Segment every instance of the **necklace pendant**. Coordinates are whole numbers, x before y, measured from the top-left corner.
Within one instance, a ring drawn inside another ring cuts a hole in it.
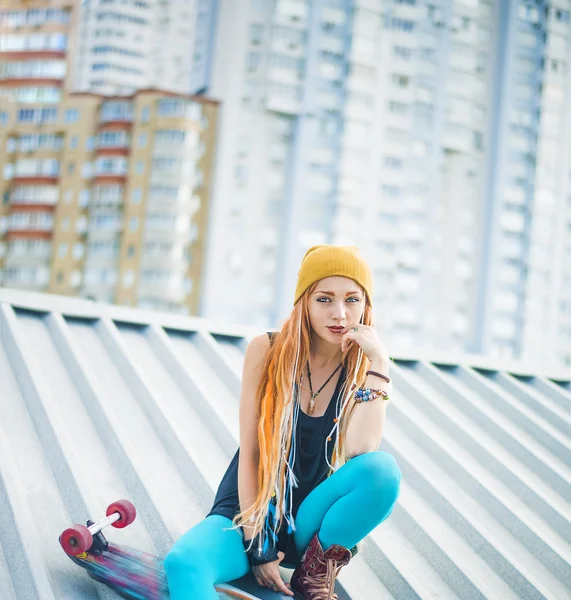
[[[313,397],[311,397],[310,400],[308,409],[308,413],[309,415],[313,415],[314,410],[315,406],[315,401]]]

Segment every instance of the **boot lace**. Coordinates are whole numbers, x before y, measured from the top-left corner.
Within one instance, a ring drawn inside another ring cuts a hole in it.
[[[327,569],[326,572],[318,572],[312,574],[308,572],[304,578],[304,582],[307,586],[307,590],[311,593],[312,600],[338,600],[338,596],[334,591],[336,577],[341,569],[341,566],[337,567],[337,560],[329,559],[326,564]]]

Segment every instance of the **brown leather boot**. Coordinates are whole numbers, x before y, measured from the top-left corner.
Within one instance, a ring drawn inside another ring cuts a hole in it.
[[[338,600],[338,596],[334,593],[335,581],[342,567],[346,565],[357,552],[356,546],[350,550],[342,546],[335,544],[330,547],[324,552],[316,533],[311,540],[302,558],[300,565],[295,569],[290,581],[291,588],[297,600]]]

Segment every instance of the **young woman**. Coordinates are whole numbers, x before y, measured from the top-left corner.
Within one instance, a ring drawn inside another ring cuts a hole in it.
[[[218,600],[214,585],[243,577],[251,568],[259,584],[302,600],[337,600],[333,590],[338,572],[357,552],[357,543],[389,516],[398,497],[401,478],[399,467],[391,453],[376,451],[381,440],[387,404],[392,390],[387,352],[372,325],[372,277],[370,269],[355,246],[318,245],[308,249],[300,267],[292,311],[279,332],[255,337],[247,347],[244,361],[240,407],[240,446],[223,478],[210,513],[176,542],[164,561],[171,600]],[[283,582],[277,565],[295,569],[289,587]]]

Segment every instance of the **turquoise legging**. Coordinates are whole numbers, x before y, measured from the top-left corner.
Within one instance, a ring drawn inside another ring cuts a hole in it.
[[[294,538],[297,549],[301,557],[316,531],[323,549],[327,549],[333,544],[339,544],[347,548],[353,547],[389,516],[398,497],[401,478],[401,472],[394,457],[386,452],[374,451],[354,457],[313,490],[302,502],[297,513]],[[171,600],[219,600],[213,585],[231,581],[247,574],[250,568],[242,541],[242,530],[224,530],[232,525],[231,519],[218,515],[211,515],[200,522],[179,538],[165,558],[164,565],[167,576]],[[297,565],[288,565],[282,562],[281,566],[293,568]]]

